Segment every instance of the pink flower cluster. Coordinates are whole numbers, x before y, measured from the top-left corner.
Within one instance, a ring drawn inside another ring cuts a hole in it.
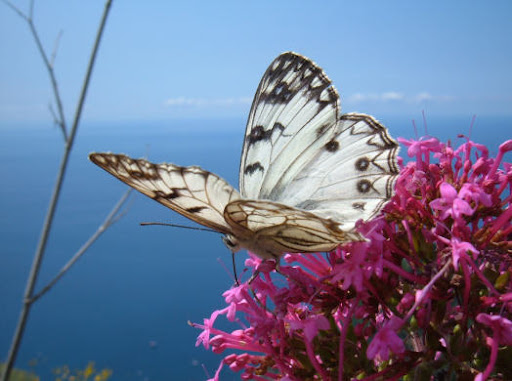
[[[202,330],[197,342],[219,354],[231,350],[222,360],[213,380],[218,380],[223,366],[227,366],[245,380],[387,380],[408,379],[437,380],[445,379],[512,380],[512,336],[512,165],[503,161],[504,154],[512,149],[512,139],[502,144],[496,157],[490,157],[486,147],[468,140],[457,148],[432,138],[411,141],[399,139],[414,160],[403,165],[396,186],[396,194],[378,218],[357,227],[370,241],[352,243],[326,254],[287,254],[280,266],[280,274],[274,273],[274,262],[262,262],[252,254],[245,264],[261,272],[251,284],[244,283],[225,292],[226,308],[216,311],[202,324],[192,324]],[[214,328],[216,320],[222,314],[237,327],[235,331],[227,332]]]

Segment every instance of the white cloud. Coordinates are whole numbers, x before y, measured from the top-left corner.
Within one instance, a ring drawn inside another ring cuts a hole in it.
[[[367,94],[357,93],[352,95],[348,97],[348,100],[354,102],[377,101],[395,101],[404,99],[404,95],[401,93],[393,91],[388,91],[390,92],[385,92],[380,94],[376,93],[371,93]]]
[[[363,102],[369,99],[369,96],[361,93],[357,93],[348,97],[348,100],[354,102]]]
[[[433,95],[427,92],[423,92],[416,94],[413,98],[414,102],[420,103],[424,101],[429,101],[446,102],[450,102],[455,101],[456,97],[448,95]]]
[[[386,101],[389,100],[402,100],[404,97],[404,95],[400,93],[396,92],[386,92],[381,95],[382,100]]]
[[[402,93],[394,91],[388,91],[390,92],[376,93],[371,93],[367,94],[357,93],[352,95],[348,97],[348,101],[356,103],[363,102],[381,102],[400,101],[410,103],[419,103],[427,101],[446,102],[450,102],[455,100],[455,96],[443,95],[433,95],[427,92],[422,92],[412,95],[406,95]]]
[[[180,97],[165,99],[164,105],[170,107],[209,107],[213,106],[218,107],[228,107],[240,105],[251,105],[252,99],[248,97],[228,98],[200,98]]]
[[[432,99],[433,99],[433,97],[430,93],[426,92],[421,92],[423,93],[418,93],[415,97],[415,101],[419,103],[424,101],[428,101]]]

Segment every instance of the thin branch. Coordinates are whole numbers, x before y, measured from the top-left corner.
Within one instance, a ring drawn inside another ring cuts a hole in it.
[[[69,138],[67,134],[67,129],[63,107],[58,86],[54,71],[52,66],[45,52],[34,24],[32,18],[28,18],[27,20],[37,46],[41,56],[47,69],[51,82],[59,116],[59,124],[65,141],[68,142]]]
[[[54,49],[53,49],[50,61],[50,64],[53,70],[54,66],[56,57],[60,41],[60,37],[61,38],[63,33],[61,29],[58,34],[55,41],[54,45]]]
[[[61,126],[59,119],[56,113],[55,112],[51,102],[48,104],[48,108],[52,116],[54,124],[58,126]]]
[[[105,6],[94,44],[76,111],[71,131],[69,137],[65,138],[66,142],[64,151],[49,207],[43,226],[39,242],[37,247],[24,294],[23,306],[20,314],[7,359],[1,381],[7,381],[11,373],[19,348],[32,303],[33,294],[46,246],[60,194],[71,151],[76,134],[92,71],[107,18],[111,6],[112,0],[107,0]],[[33,7],[33,3],[31,1],[30,16],[27,20],[39,50],[52,80],[52,84],[58,104],[57,103],[62,120],[64,123],[64,117],[57,86],[53,70],[50,65],[32,21]],[[9,6],[17,12],[17,8],[6,2]]]
[[[43,47],[34,23],[32,19],[34,3],[32,0],[30,6],[30,12],[28,16],[25,14],[17,7],[7,0],[1,0],[28,23],[28,25],[36,44],[41,57],[48,72],[52,86],[59,117],[57,119],[57,123],[61,130],[65,142],[68,141],[67,127],[62,103],[59,90],[52,63],[49,59]]]
[[[130,187],[123,195],[99,227],[62,268],[59,273],[36,294],[31,298],[30,303],[33,303],[51,289],[58,281],[75,263],[89,248],[108,228],[118,221],[121,216],[125,214],[126,210],[120,210],[126,202],[132,191]]]
[[[127,214],[129,210],[132,206],[134,202],[134,198],[131,198],[130,203],[125,205],[125,207],[118,213],[117,214],[112,221],[111,225],[113,224],[122,218]],[[131,190],[131,189],[132,188],[128,189]]]
[[[17,7],[9,1],[7,0],[1,0],[17,14],[26,21],[28,22],[29,18]]]
[[[112,1],[113,0],[107,0],[104,11],[91,56],[89,62],[87,71],[82,90],[80,94],[79,102],[76,110],[67,146],[71,149],[76,133],[79,123],[89,84],[90,80],[101,38],[108,14]]]

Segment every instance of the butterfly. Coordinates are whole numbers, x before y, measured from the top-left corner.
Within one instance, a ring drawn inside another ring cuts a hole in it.
[[[266,70],[257,89],[251,108],[244,137],[239,174],[240,192],[220,177],[197,166],[184,167],[167,163],[155,164],[143,159],[134,159],[122,154],[106,153],[92,153],[89,157],[91,161],[125,183],[169,208],[198,223],[223,234],[226,246],[233,252],[246,249],[264,259],[278,259],[285,253],[329,252],[344,243],[365,240],[354,228],[358,219],[367,220],[377,215],[394,193],[394,185],[399,172],[396,160],[399,146],[384,126],[371,116],[355,113],[341,114],[338,93],[323,70],[308,58],[293,52],[285,52],[277,57]]]

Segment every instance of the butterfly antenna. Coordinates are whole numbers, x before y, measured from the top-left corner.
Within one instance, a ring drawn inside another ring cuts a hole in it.
[[[235,258],[235,253],[233,252],[231,252],[232,256],[232,260],[233,272],[235,280],[235,282],[236,286],[240,286],[240,283],[238,279],[236,267]]]
[[[152,225],[163,226],[177,227],[187,229],[205,231],[221,234],[221,233],[212,229],[197,227],[188,226],[184,225],[168,223],[158,222],[141,222],[140,225],[143,226],[148,226]]]

